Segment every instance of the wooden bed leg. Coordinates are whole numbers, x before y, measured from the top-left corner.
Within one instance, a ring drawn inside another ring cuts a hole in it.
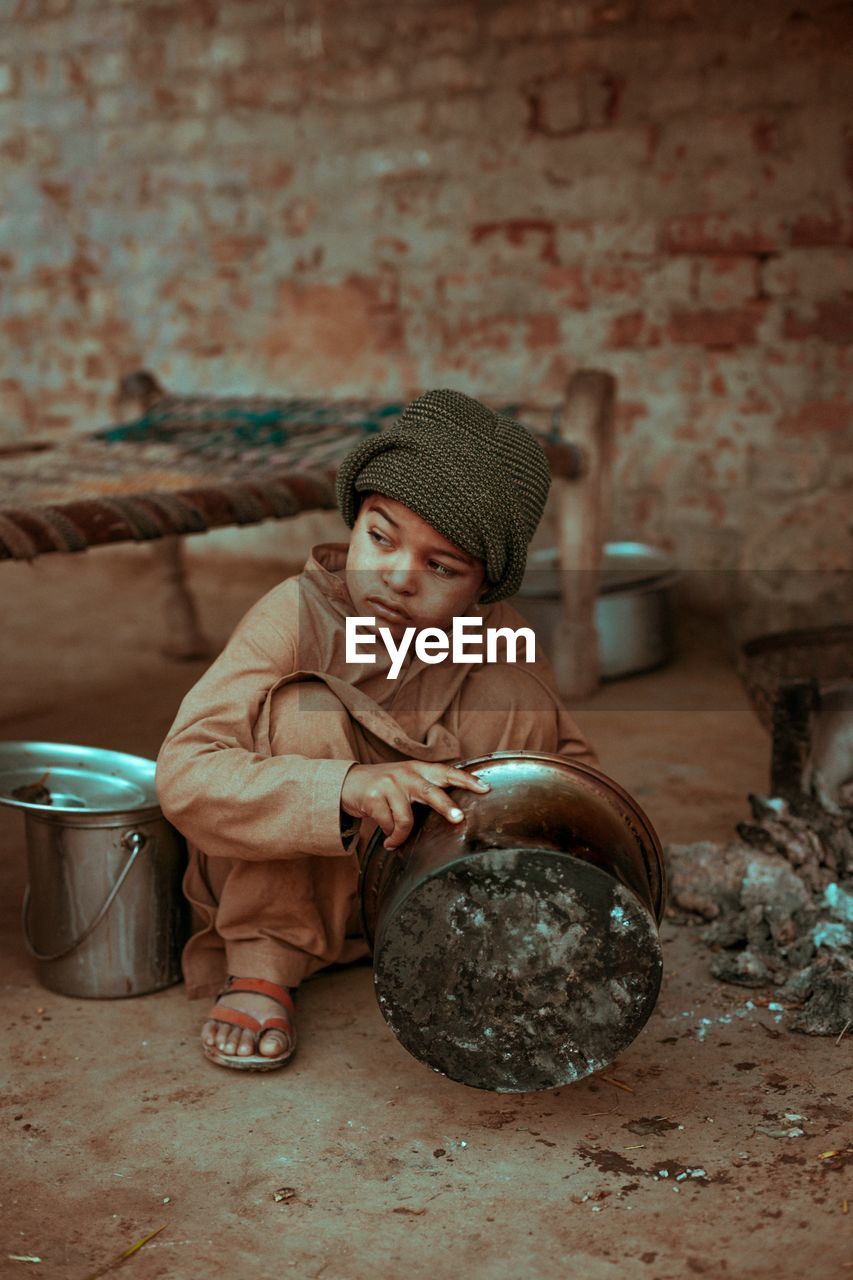
[[[581,699],[593,694],[599,685],[599,654],[595,618],[600,562],[608,524],[613,442],[613,406],[616,380],[608,373],[595,370],[580,370],[571,377],[567,390],[566,407],[560,426],[560,437],[582,448],[584,459],[583,473],[577,480],[555,479],[557,503],[557,560],[561,590],[562,621],[553,663],[560,691],[568,698]]]
[[[167,393],[154,374],[147,370],[137,370],[121,378],[117,387],[115,401],[118,419],[124,421],[126,412],[142,417]]]
[[[166,640],[161,649],[165,656],[181,660],[190,660],[211,656],[211,647],[200,628],[195,603],[187,584],[182,539],[178,536],[168,536],[151,544],[151,549],[160,570],[164,593],[164,609],[166,628]]]
[[[180,660],[191,660],[210,656],[213,650],[200,628],[194,600],[187,582],[182,540],[179,536],[168,535],[151,544],[152,555],[159,570],[163,586],[166,639],[161,648],[163,655]],[[124,376],[118,383],[116,394],[116,409],[119,422],[134,416],[144,417],[167,393],[155,375],[148,370],[140,369]]]

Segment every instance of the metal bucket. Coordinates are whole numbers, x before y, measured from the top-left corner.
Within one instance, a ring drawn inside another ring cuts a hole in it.
[[[180,955],[188,933],[188,914],[181,886],[187,857],[183,839],[164,817],[155,801],[154,760],[66,744],[4,743],[0,745],[0,801],[24,809],[29,879],[23,902],[23,927],[26,946],[36,961],[39,980],[51,990],[75,997],[112,998],[148,994],[178,982],[181,977]],[[49,778],[48,800],[20,799],[38,785],[39,775]]]
[[[399,850],[387,851],[378,829],[365,852],[360,885],[364,930],[374,949],[374,982],[380,1009],[398,1039],[409,1052],[441,1074],[470,1086],[501,1092],[532,1092],[570,1083],[606,1066],[635,1038],[652,1012],[660,987],[663,966],[657,930],[665,907],[666,881],[660,842],[645,814],[619,785],[596,769],[542,752],[498,752],[459,765],[493,784],[485,795],[454,788],[450,793],[466,817],[454,825],[432,810],[417,805],[415,829]]]

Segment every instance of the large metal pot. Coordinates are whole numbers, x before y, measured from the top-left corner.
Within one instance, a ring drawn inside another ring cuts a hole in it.
[[[657,930],[665,906],[666,882],[660,843],[647,817],[622,787],[599,771],[554,755],[521,751],[494,753],[459,765],[492,783],[486,794],[455,788],[450,793],[465,815],[462,824],[452,824],[434,811],[417,805],[414,831],[398,850],[386,851],[378,829],[365,852],[361,878],[362,922],[374,949],[374,982],[381,1011],[400,1042],[417,1058],[452,1079],[487,1090],[528,1092],[570,1083],[608,1064],[637,1035],[655,1006],[663,965]]]

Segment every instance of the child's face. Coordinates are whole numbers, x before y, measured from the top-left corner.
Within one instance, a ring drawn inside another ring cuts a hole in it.
[[[468,614],[488,588],[482,562],[454,545],[408,507],[393,499],[370,493],[362,499],[350,542],[346,565],[348,589],[359,616],[373,616],[398,639],[408,626],[450,628],[454,617]],[[399,611],[395,614],[383,611],[383,606]]]

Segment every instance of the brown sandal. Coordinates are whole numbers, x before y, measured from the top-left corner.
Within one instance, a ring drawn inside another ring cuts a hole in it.
[[[265,995],[277,1002],[287,1014],[287,1018],[273,1016],[262,1021],[252,1015],[217,1003],[208,1016],[208,1021],[215,1020],[248,1030],[256,1036],[256,1048],[263,1033],[271,1030],[282,1031],[288,1039],[288,1046],[282,1054],[270,1057],[257,1053],[250,1055],[225,1054],[214,1045],[203,1044],[204,1055],[215,1064],[237,1070],[266,1071],[277,1069],[291,1059],[296,1047],[296,1033],[293,1018],[295,1011],[294,1000],[287,988],[262,979],[235,978],[229,980],[228,986],[217,995],[217,1001],[230,993],[247,992]]]

